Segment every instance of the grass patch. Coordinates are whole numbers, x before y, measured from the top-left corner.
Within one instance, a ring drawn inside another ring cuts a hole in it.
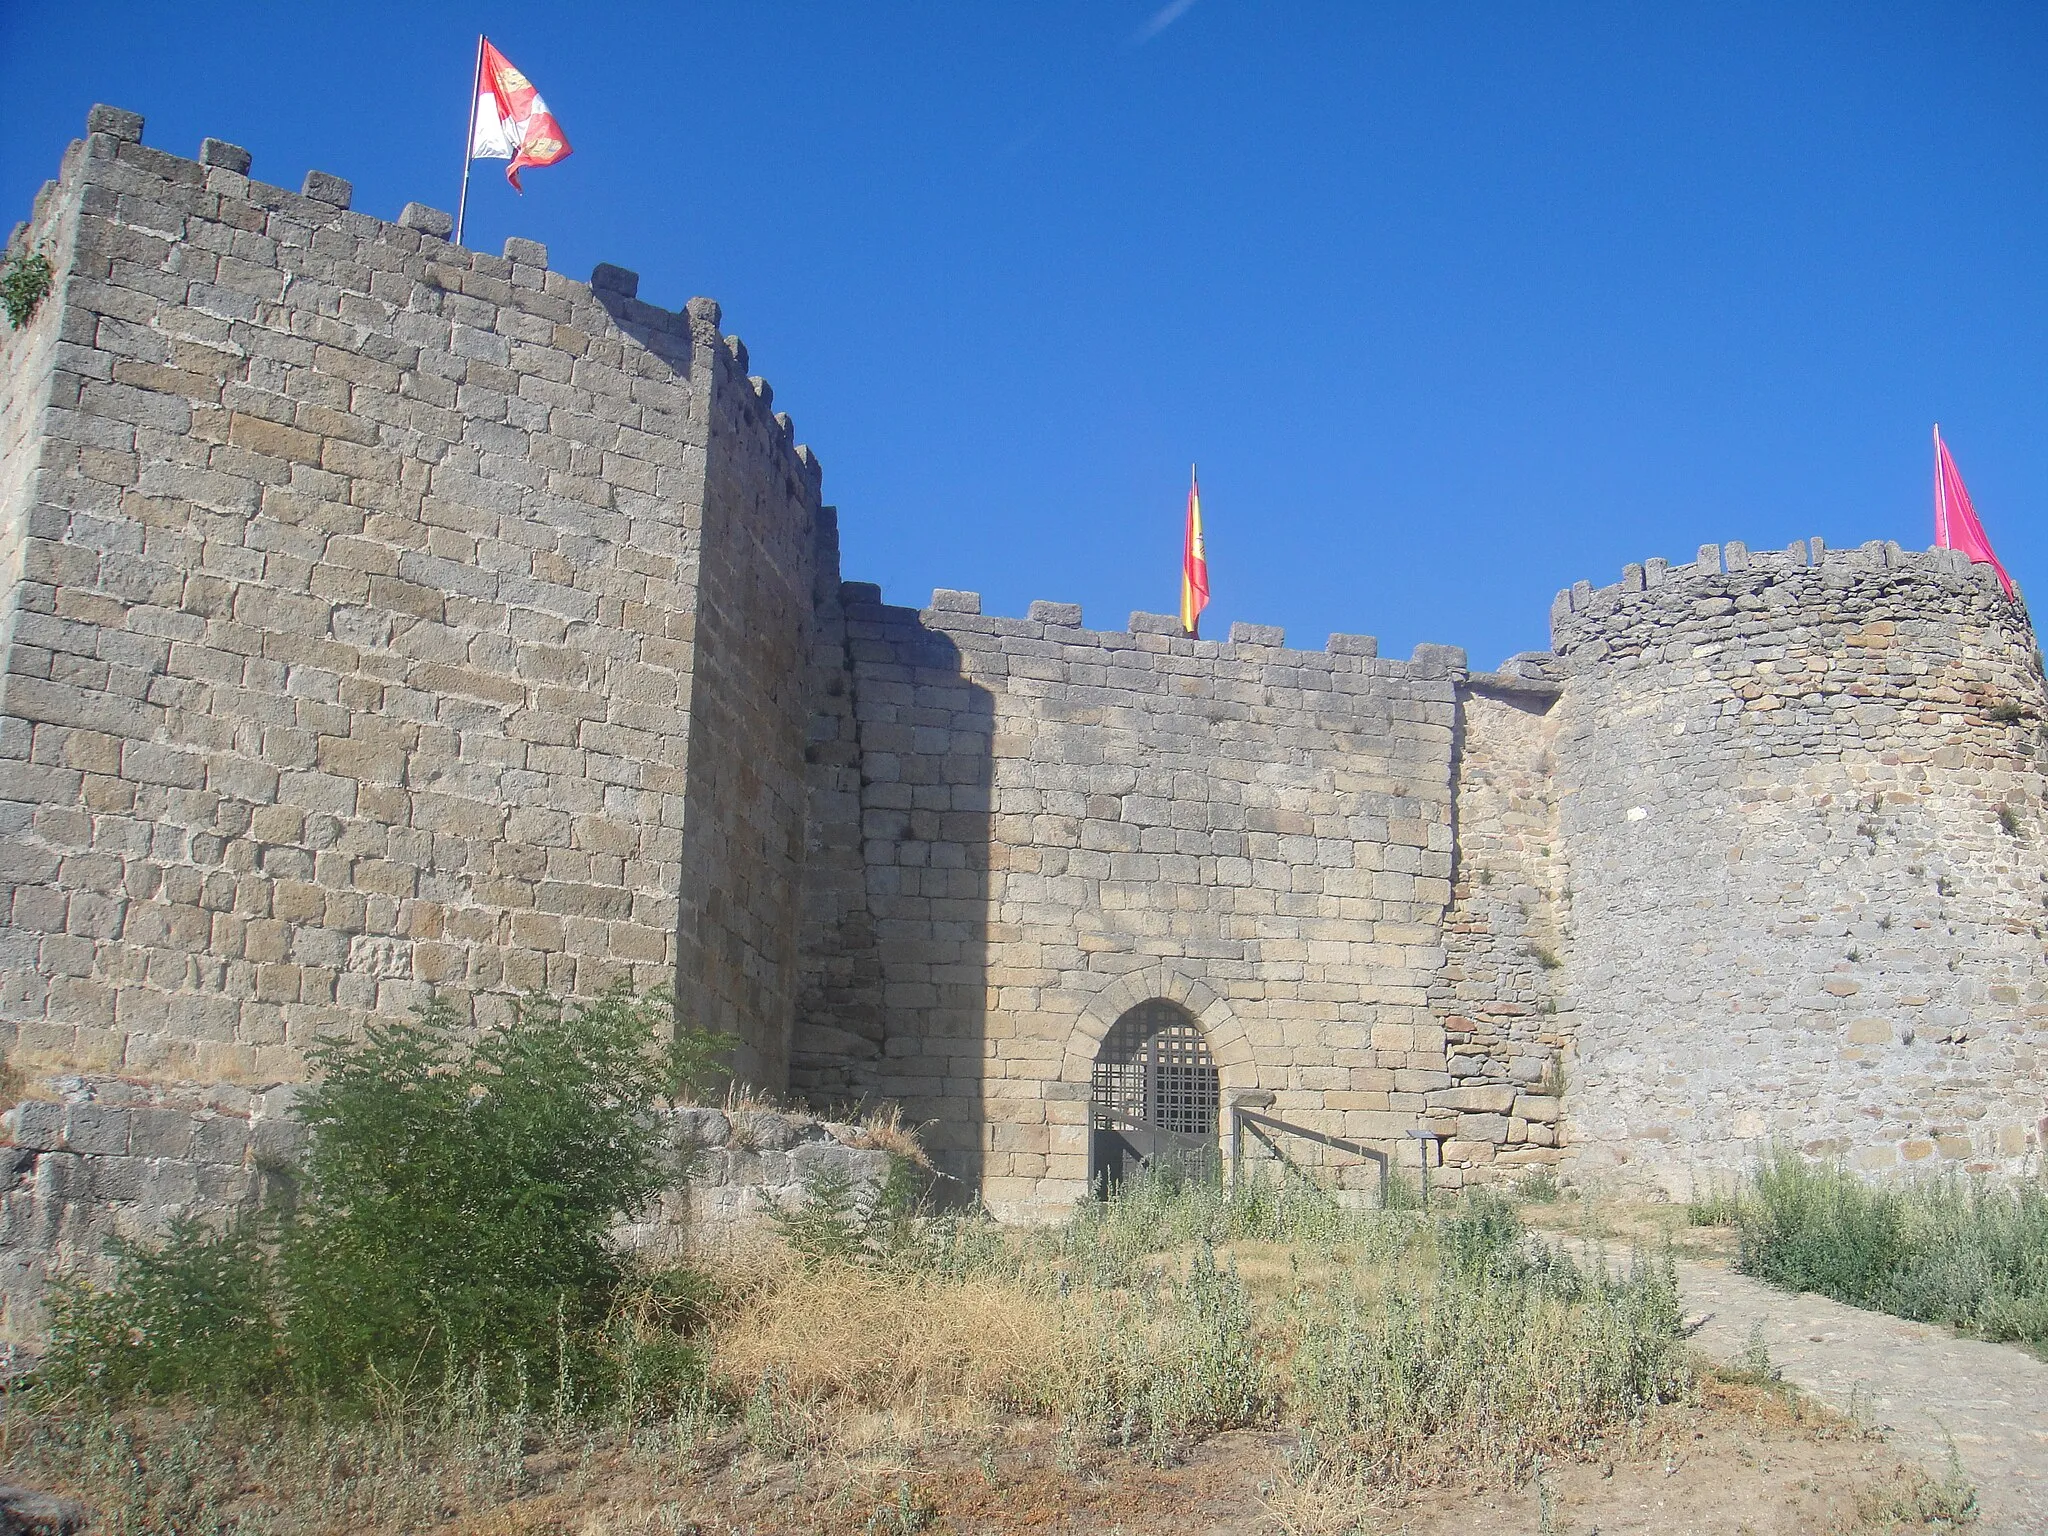
[[[181,1228],[170,1243],[124,1254],[120,1285],[104,1293],[74,1293],[53,1370],[0,1406],[0,1474],[79,1494],[118,1532],[589,1528],[583,1510],[604,1486],[629,1490],[636,1512],[607,1529],[688,1529],[683,1511],[709,1476],[742,1491],[782,1476],[808,1500],[830,1485],[828,1529],[917,1530],[936,1520],[921,1458],[947,1437],[981,1437],[984,1463],[1085,1480],[1106,1456],[1164,1474],[1197,1442],[1235,1428],[1273,1431],[1294,1446],[1283,1473],[1290,1487],[1361,1490],[1368,1499],[1460,1478],[1509,1484],[1606,1446],[1637,1442],[1661,1407],[1694,1391],[1670,1261],[1638,1258],[1619,1270],[1568,1258],[1525,1232],[1513,1201],[1485,1192],[1432,1211],[1356,1210],[1297,1178],[1230,1186],[1175,1175],[1133,1181],[1054,1227],[1015,1231],[919,1205],[908,1173],[879,1192],[821,1177],[777,1231],[698,1258],[695,1269],[643,1273],[560,1242],[537,1279],[490,1233],[468,1238],[518,1289],[503,1340],[447,1329],[412,1333],[413,1311],[353,1375],[306,1367],[300,1345],[309,1295],[358,1321],[390,1303],[378,1286],[445,1284],[424,1257],[391,1245],[394,1279],[363,1278],[364,1298],[345,1303],[332,1284],[302,1293],[293,1277],[307,1250],[290,1223],[318,1218],[344,1185],[329,1173],[312,1190],[312,1217],[272,1217],[219,1234]],[[401,1215],[382,1202],[385,1189],[412,1190],[444,1245],[479,1204],[447,1213],[445,1147],[373,1160],[378,1176],[346,1208],[396,1245]],[[445,1122],[476,1116],[492,1083],[445,1089],[465,1067],[416,1042],[420,1073],[400,1073]],[[357,1084],[383,1117],[336,1110],[342,1123],[370,1122],[396,1137],[415,1107],[377,1080]],[[534,1340],[533,1295],[552,1298],[554,1341]],[[400,1371],[399,1342],[433,1364]],[[367,1143],[333,1134],[324,1154]]]
[[[1919,1321],[1938,1322],[1983,1338],[2048,1348],[2048,1193],[2035,1183],[1996,1189],[1949,1176],[1906,1185],[1868,1186],[1840,1167],[1811,1163],[1781,1150],[1762,1163],[1738,1207],[1740,1271],[1792,1290],[1815,1291],[1843,1302]]]

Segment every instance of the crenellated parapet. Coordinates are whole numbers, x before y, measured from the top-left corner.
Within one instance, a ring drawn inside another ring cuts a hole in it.
[[[1793,542],[1784,549],[1752,550],[1740,542],[1702,545],[1692,562],[1673,563],[1659,557],[1625,565],[1620,582],[1598,588],[1583,580],[1556,594],[1550,614],[1556,654],[1580,662],[1595,661],[1649,641],[1660,631],[1728,617],[1726,628],[1743,626],[1738,614],[1755,614],[1765,624],[1797,607],[1838,615],[1873,604],[1966,615],[2030,634],[2031,624],[2022,601],[2007,598],[1991,565],[1971,563],[1962,552],[1937,548],[1909,552],[1895,542],[1870,541],[1853,548],[1830,549],[1818,537]]]
[[[1876,542],[1838,551],[1808,539],[1781,551],[1706,545],[1693,563],[1629,565],[1620,584],[1559,593],[1551,623],[1567,681],[1557,719],[1555,789],[1571,894],[1561,925],[1563,998],[1577,1048],[1570,1102],[1580,1165],[1674,1191],[1733,1177],[1776,1141],[1874,1173],[1946,1163],[1984,1174],[2013,1174],[2039,1148],[2039,1110],[2048,1094],[2048,973],[2043,950],[2048,791],[2041,772],[2048,697],[2026,607],[1962,554]]]

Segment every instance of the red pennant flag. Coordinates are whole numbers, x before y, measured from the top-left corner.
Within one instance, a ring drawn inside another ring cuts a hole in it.
[[[563,132],[532,83],[487,40],[480,40],[475,116],[470,149],[470,157],[508,159],[507,179],[515,189],[522,191],[518,174],[523,167],[552,165],[572,153]]]
[[[1209,603],[1209,586],[1197,475],[1192,465],[1184,546],[1180,619],[1187,636],[1198,638],[1199,615]]]
[[[1993,551],[1955,464],[1941,436],[1938,425],[1933,429],[1936,460],[1935,511],[1937,547],[1963,551],[1973,563],[1988,563],[1993,567],[2007,596],[2015,598],[2014,584]]]

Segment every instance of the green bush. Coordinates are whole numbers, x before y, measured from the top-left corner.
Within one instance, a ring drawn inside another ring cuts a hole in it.
[[[2048,1346],[2048,1194],[2038,1184],[1994,1189],[1949,1177],[1903,1186],[1869,1186],[1841,1167],[1813,1164],[1780,1149],[1759,1167],[1752,1190],[1739,1204],[1739,1269],[1788,1289],[1814,1291],[1845,1302],[1917,1320],[1943,1323],[1984,1337]]]
[[[506,1028],[484,1031],[466,1051],[460,1020],[443,1001],[432,1001],[409,1019],[374,1024],[361,1042],[331,1042],[315,1055],[322,1077],[299,1108],[310,1132],[308,1201],[284,1251],[291,1349],[304,1381],[324,1393],[360,1392],[373,1382],[405,1388],[483,1363],[499,1373],[550,1361],[557,1379],[578,1367],[566,1354],[605,1317],[623,1270],[607,1235],[613,1220],[644,1205],[664,1182],[649,1105],[661,1088],[654,1051],[667,1006],[617,988],[573,1012],[539,996],[524,999]]]
[[[111,1245],[123,1282],[110,1292],[61,1281],[50,1292],[53,1345],[42,1367],[44,1380],[62,1391],[92,1390],[115,1396],[188,1394],[208,1400],[268,1394],[285,1380],[286,1364],[279,1327],[274,1222],[266,1218],[246,1219],[217,1234],[186,1217],[172,1220],[163,1243],[154,1247],[115,1240]]]
[[[402,1399],[468,1381],[499,1400],[671,1399],[702,1376],[686,1336],[704,1309],[680,1299],[694,1282],[672,1274],[634,1294],[609,1233],[615,1221],[643,1206],[665,1181],[651,1103],[672,1086],[673,1061],[657,1045],[670,1023],[668,1002],[617,988],[573,1010],[538,996],[522,1000],[508,1025],[475,1034],[439,999],[404,1020],[374,1022],[360,1041],[327,1041],[314,1055],[321,1076],[297,1109],[311,1133],[298,1207],[213,1234],[182,1224],[160,1248],[116,1248],[117,1281],[104,1292],[77,1285],[57,1293],[50,1372],[52,1381],[124,1395],[187,1392],[220,1397],[290,1389],[328,1400]]]
[[[0,309],[4,309],[11,329],[18,329],[25,324],[51,290],[54,276],[51,264],[43,254],[22,249],[0,269]]]

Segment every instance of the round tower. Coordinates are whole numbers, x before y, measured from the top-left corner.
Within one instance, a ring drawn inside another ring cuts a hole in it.
[[[1620,585],[1561,592],[1552,612],[1553,643],[1567,675],[1556,736],[1560,842],[1569,866],[1565,992],[1577,1039],[1565,1103],[1575,1166],[1683,1194],[1741,1171],[1774,1142],[1876,1174],[1949,1167],[2006,1175],[2028,1166],[2048,1125],[2048,973],[2041,939],[2048,901],[2042,731],[2048,700],[2029,616],[1990,571],[1946,550],[1911,554],[1890,543],[1827,551],[1817,539],[1768,553],[1707,545],[1693,564],[1628,566]]]

